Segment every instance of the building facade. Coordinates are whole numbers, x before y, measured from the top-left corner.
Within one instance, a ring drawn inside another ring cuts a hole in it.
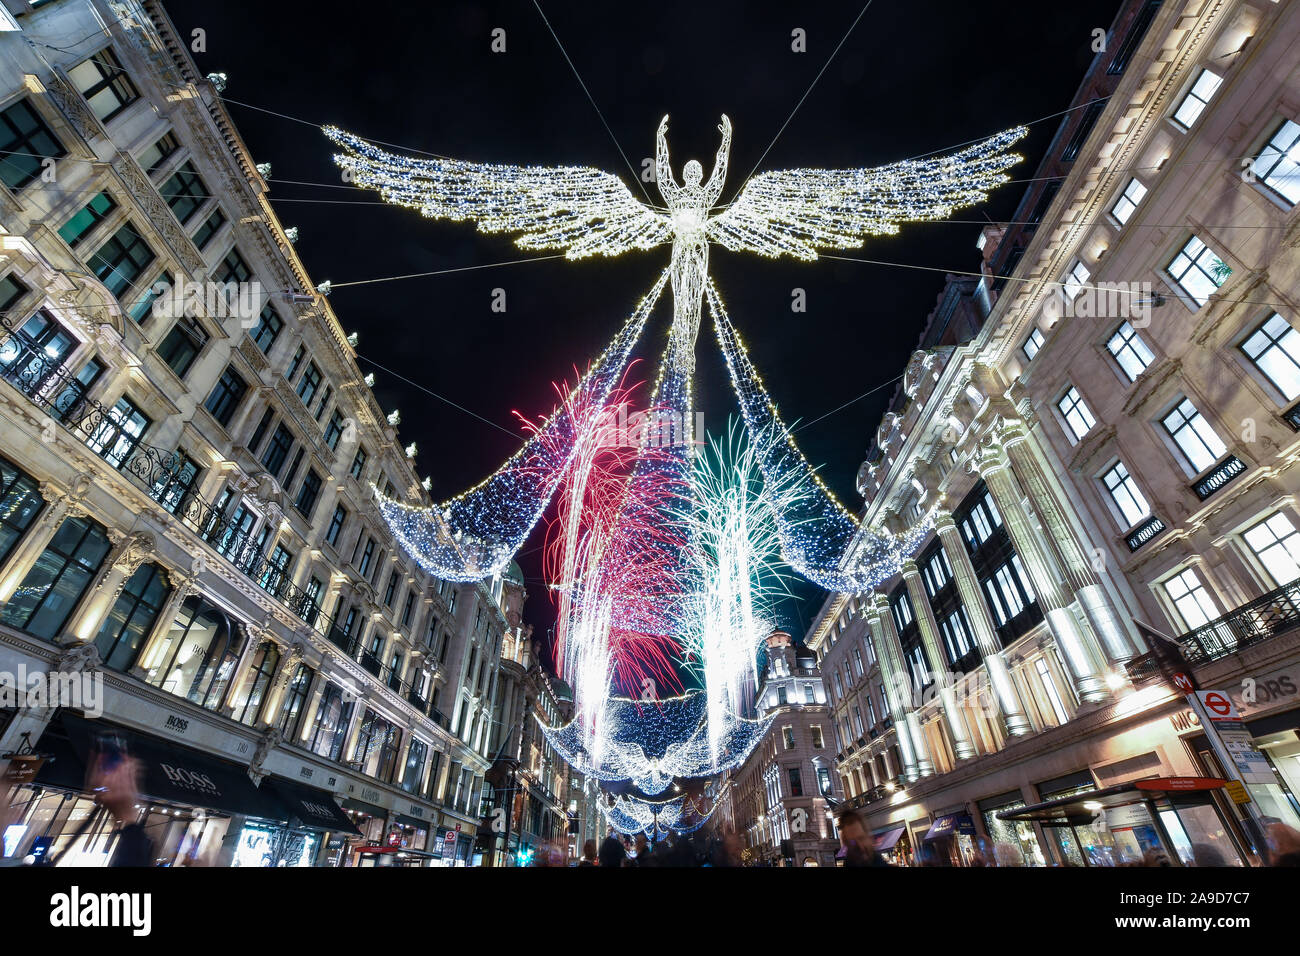
[[[914,559],[869,592],[828,597],[809,635],[827,683],[837,737],[837,766],[851,805],[865,814],[882,850],[898,862],[1101,865],[1132,860],[1160,844],[1186,864],[1209,857],[1244,864],[1257,854],[1247,813],[1296,824],[1300,711],[1295,708],[1300,519],[1296,506],[1300,383],[1300,258],[1296,253],[1300,84],[1294,66],[1300,23],[1277,3],[1134,0],[1120,12],[1012,223],[985,228],[977,280],[952,278],[942,302],[969,302],[984,318],[977,331],[948,343],[928,330],[858,475],[865,526],[886,531],[932,519],[934,530]],[[1111,807],[1112,794],[1146,778],[1223,775],[1183,695],[1155,675],[1153,637],[1135,621],[1181,641],[1181,666],[1203,684],[1232,693],[1273,775],[1247,785],[1253,808],[1222,795]],[[1061,826],[1039,804],[1079,797],[1093,821]]]
[[[501,653],[522,640],[522,582],[498,578],[464,585],[432,579],[395,546],[376,507],[372,487],[413,504],[431,501],[396,433],[397,416],[379,408],[330,303],[314,287],[268,200],[269,172],[249,154],[212,81],[202,78],[159,3],[53,1],[36,6],[6,2],[15,29],[0,32],[0,649],[3,673],[79,672],[102,683],[101,718],[88,731],[84,708],[18,704],[0,709],[0,753],[59,753],[36,772],[29,761],[3,761],[24,817],[5,855],[66,851],[85,862],[102,862],[110,850],[107,821],[94,821],[71,847],[72,835],[96,810],[83,791],[90,738],[111,727],[146,764],[143,807],[161,860],[193,855],[259,866],[271,845],[298,865],[471,864],[484,776],[507,731],[499,721]]]
[[[741,767],[732,773],[726,799],[720,800],[719,817],[724,828],[733,828],[741,839],[745,863],[755,865],[834,866],[839,843],[830,811],[844,796],[837,785],[830,716],[815,656],[806,647],[794,645],[788,632],[776,631],[767,640],[767,665],[765,679],[756,697],[759,716],[776,715],[771,727]]]

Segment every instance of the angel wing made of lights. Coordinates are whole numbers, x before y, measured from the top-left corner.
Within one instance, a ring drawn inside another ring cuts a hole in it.
[[[787,255],[806,260],[817,259],[816,249],[843,249],[860,247],[865,236],[895,234],[901,222],[941,219],[957,210],[984,201],[992,189],[1008,180],[1004,171],[1022,158],[1007,149],[1028,134],[1024,126],[999,133],[950,155],[922,160],[911,160],[873,168],[832,170],[804,169],[765,172],[751,178],[726,210],[707,221],[707,237],[731,251],[751,251],[769,257]]]
[[[569,260],[595,255],[613,256],[635,249],[646,250],[672,238],[670,219],[635,198],[619,177],[587,166],[549,167],[484,164],[439,158],[419,159],[388,152],[354,135],[334,127],[324,127],[325,134],[346,151],[334,158],[356,185],[376,189],[386,202],[418,210],[423,216],[457,221],[474,220],[483,233],[519,233],[515,244],[526,250],[564,249]]]

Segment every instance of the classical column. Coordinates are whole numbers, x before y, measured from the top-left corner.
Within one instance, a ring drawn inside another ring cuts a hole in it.
[[[109,535],[114,544],[101,566],[97,579],[79,603],[65,629],[78,642],[89,642],[95,638],[101,625],[129,579],[149,556],[157,552],[153,536],[145,532],[123,533],[110,529]]]
[[[919,720],[910,695],[911,681],[905,666],[898,637],[893,624],[888,597],[877,594],[874,598],[874,614],[869,611],[873,632],[880,635],[880,662],[884,673],[886,690],[904,763],[904,774],[909,782],[934,773]]]
[[[902,563],[902,574],[917,620],[925,652],[933,669],[932,676],[937,687],[957,760],[963,760],[975,756],[977,752],[971,741],[952,683],[952,677],[944,663],[945,659],[939,642],[938,627],[915,561],[908,559]]]
[[[219,709],[221,713],[228,717],[233,714],[234,707],[243,685],[249,677],[251,665],[263,643],[270,641],[278,646],[278,642],[272,641],[270,630],[249,628],[250,633],[247,635],[226,690],[223,703]]]
[[[953,574],[955,583],[968,620],[971,625],[980,654],[1008,733],[1012,736],[1022,736],[1031,733],[1033,728],[1026,715],[1002,654],[999,640],[964,543],[950,513],[940,509],[935,516],[936,532]]]
[[[349,720],[348,728],[344,738],[344,743],[339,757],[339,761],[346,762],[352,759],[360,733],[363,717],[369,701],[369,695],[362,694],[356,699]]]
[[[997,440],[982,447],[979,469],[1002,517],[1016,552],[1023,564],[1052,634],[1066,659],[1076,691],[1081,700],[1095,702],[1107,699],[1111,695],[1105,681],[1099,653],[1081,627],[1070,605],[1070,599],[1025,509],[1007,457]]]
[[[302,718],[298,742],[301,746],[313,733],[320,702],[322,698],[327,680],[321,667],[317,667],[314,673],[307,697],[307,705]]]
[[[1063,592],[1072,591],[1111,663],[1122,663],[1140,653],[1100,581],[1094,563],[1085,555],[1062,510],[1036,455],[1028,428],[1023,421],[1009,421],[1003,427],[1003,443],[1012,467],[1042,523],[1064,573]]]
[[[24,533],[22,538],[5,563],[0,581],[0,604],[8,601],[29,572],[52,539],[65,518],[85,514],[77,505],[89,488],[89,479],[81,475],[71,493],[51,482],[40,482],[40,492],[45,504],[41,512]]]

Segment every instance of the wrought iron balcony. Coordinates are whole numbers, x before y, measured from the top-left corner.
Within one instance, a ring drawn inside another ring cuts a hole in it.
[[[1300,581],[1295,581],[1274,590],[1257,599],[1239,607],[1233,611],[1185,634],[1180,640],[1185,658],[1192,664],[1199,664],[1225,657],[1242,649],[1255,645],[1300,626]]]
[[[1192,485],[1192,489],[1199,499],[1204,501],[1246,470],[1246,466],[1235,456],[1230,455]]]
[[[1160,533],[1166,530],[1166,524],[1158,517],[1153,515],[1146,519],[1129,533],[1125,540],[1130,551],[1135,552]]]

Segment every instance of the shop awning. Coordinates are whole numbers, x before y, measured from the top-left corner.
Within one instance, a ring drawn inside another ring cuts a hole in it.
[[[1172,777],[1156,777],[1133,782],[997,813],[997,818],[1005,820],[1033,820],[1045,825],[1067,825],[1089,822],[1100,811],[1165,797],[1198,799],[1193,795],[1200,794],[1200,799],[1206,802],[1210,801],[1209,792],[1226,786],[1226,781],[1216,778]]]
[[[434,828],[429,821],[408,815],[394,812],[391,816],[391,821],[406,827],[428,830]]]
[[[876,849],[882,852],[890,850],[896,845],[906,829],[902,826],[886,831],[876,837]]]
[[[305,828],[359,835],[361,831],[352,823],[332,795],[326,791],[311,787],[281,778],[269,777],[263,781],[260,789],[280,802],[286,808],[287,816]]]
[[[972,819],[968,813],[954,813],[938,817],[924,836],[925,841],[948,837],[956,833],[971,835],[976,833]]]
[[[169,741],[100,720],[89,720],[64,713],[62,719],[73,748],[85,766],[89,764],[97,736],[111,733],[123,741],[129,756],[140,762],[142,769],[141,791],[143,796],[158,801],[275,821],[285,820],[286,812],[279,802],[258,791],[248,776],[245,767],[213,757]]]
[[[356,811],[373,817],[382,818],[386,818],[388,814],[387,810],[379,806],[350,798],[343,799],[342,805],[344,809]]]

